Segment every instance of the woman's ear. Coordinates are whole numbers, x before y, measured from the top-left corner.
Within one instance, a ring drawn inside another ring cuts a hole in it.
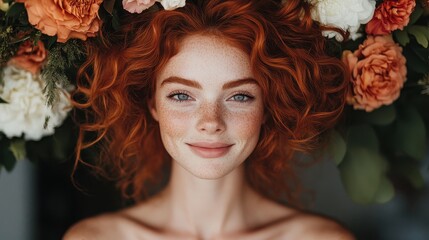
[[[148,98],[148,108],[151,114],[152,118],[156,121],[158,121],[158,113],[156,107],[156,103],[154,98],[150,98],[149,100]]]

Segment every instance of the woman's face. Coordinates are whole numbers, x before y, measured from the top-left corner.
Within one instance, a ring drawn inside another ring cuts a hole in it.
[[[185,38],[181,45],[178,54],[172,57],[157,77],[156,93],[150,107],[153,118],[159,122],[161,138],[167,151],[178,164],[197,177],[207,179],[214,179],[222,177],[234,170],[252,153],[258,141],[261,126],[264,116],[264,110],[261,90],[252,73],[249,61],[249,56],[240,50],[231,46],[219,37],[195,35]]]

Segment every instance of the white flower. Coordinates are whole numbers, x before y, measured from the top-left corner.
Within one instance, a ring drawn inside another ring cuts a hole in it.
[[[186,2],[186,0],[156,0],[161,3],[161,4],[165,10],[173,10],[180,7],[184,7]]]
[[[29,72],[24,70],[18,69],[12,66],[8,66],[4,68],[4,83],[0,87],[0,98],[8,103],[0,103],[0,131],[10,138],[23,136],[25,140],[40,140],[43,136],[52,135],[54,132],[54,128],[61,125],[71,107],[67,91],[61,91],[58,96],[58,101],[51,107],[46,105],[46,99],[45,95],[42,91],[43,87],[43,82],[38,75],[33,75]],[[45,130],[44,128],[45,117],[49,117],[49,121]]]
[[[312,10],[312,18],[317,21],[326,26],[331,26],[339,28],[350,33],[350,37],[354,40],[361,36],[357,32],[361,24],[364,24],[368,22],[372,19],[375,9],[376,0],[308,0],[314,7]],[[338,33],[334,31],[324,31],[323,35],[330,38],[335,37],[337,41],[342,41],[343,37]]]
[[[0,10],[4,12],[6,12],[9,8],[9,4],[4,2],[2,1],[4,0],[0,0]]]

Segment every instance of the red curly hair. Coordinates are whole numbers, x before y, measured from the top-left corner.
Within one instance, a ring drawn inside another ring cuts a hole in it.
[[[188,0],[186,6],[173,11],[147,11],[140,14],[123,14],[121,30],[100,36],[98,42],[88,46],[88,59],[80,70],[77,90],[75,96],[80,96],[74,105],[86,114],[85,121],[81,124],[77,148],[76,168],[79,162],[85,163],[81,158],[81,150],[96,145],[101,146],[100,157],[91,166],[104,175],[109,176],[116,181],[123,195],[139,201],[149,196],[146,190],[154,182],[161,179],[163,173],[168,175],[171,160],[164,148],[159,135],[159,126],[149,113],[147,101],[154,95],[156,76],[172,56],[178,53],[180,42],[188,36],[195,34],[217,35],[221,37],[250,56],[252,70],[262,90],[267,118],[263,126],[257,147],[245,163],[247,182],[258,192],[274,200],[286,197],[292,204],[299,196],[293,162],[296,153],[310,153],[320,145],[323,133],[334,126],[342,113],[347,92],[347,70],[340,60],[326,54],[326,40],[321,33],[322,27],[311,19],[310,6],[306,1],[290,0],[284,2],[271,0],[228,0],[192,1]],[[88,133],[96,136],[92,140],[87,140]]]

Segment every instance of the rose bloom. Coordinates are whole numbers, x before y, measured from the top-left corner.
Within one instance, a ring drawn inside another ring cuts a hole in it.
[[[101,22],[97,14],[102,0],[72,1],[60,0],[18,0],[16,1],[24,3],[27,10],[29,22],[43,33],[52,36],[57,35],[57,42],[65,42],[71,38],[77,38],[85,41],[89,37],[94,37],[99,30]]]
[[[141,13],[142,11],[147,9],[153,5],[154,5],[155,1],[156,0],[123,0],[122,3],[124,9],[131,13]]]
[[[47,50],[46,50],[42,41],[37,41],[37,45],[33,45],[33,41],[28,40],[22,43],[14,57],[8,63],[16,66],[28,71],[34,74],[38,73],[40,71],[41,67],[45,60],[47,55]]]
[[[43,82],[39,75],[35,75],[27,71],[10,66],[6,66],[3,70],[4,72],[3,85],[0,85],[0,97],[8,103],[0,103],[0,132],[2,132],[9,138],[23,136],[25,140],[40,140],[43,136],[52,135],[55,127],[60,126],[71,109],[71,105],[69,100],[68,93],[64,90],[59,93],[57,102],[52,107],[46,105],[46,97],[43,91]],[[45,117],[49,117],[48,126],[44,128]]]
[[[416,4],[415,0],[385,0],[376,8],[373,19],[366,25],[366,33],[373,35],[384,35],[388,34],[393,31],[398,29],[402,30],[409,22],[411,13],[412,13]]]
[[[186,0],[156,0],[161,3],[161,4],[165,10],[173,10],[180,7],[184,7],[186,2]]]
[[[354,40],[361,36],[357,33],[361,24],[367,23],[373,16],[375,5],[375,0],[308,0],[314,6],[312,9],[312,18],[324,25],[339,28],[350,33],[350,38]],[[335,37],[337,41],[342,41],[343,39],[342,35],[335,31],[328,31],[323,31],[323,35],[330,38]]]
[[[349,67],[352,73],[353,93],[347,99],[348,103],[354,106],[354,109],[362,109],[369,112],[383,105],[389,105],[399,97],[401,88],[406,80],[406,76],[407,70],[405,65],[406,60],[402,53],[402,48],[394,42],[391,36],[369,36],[359,48],[353,53],[350,51],[344,51],[343,56],[343,60]]]

